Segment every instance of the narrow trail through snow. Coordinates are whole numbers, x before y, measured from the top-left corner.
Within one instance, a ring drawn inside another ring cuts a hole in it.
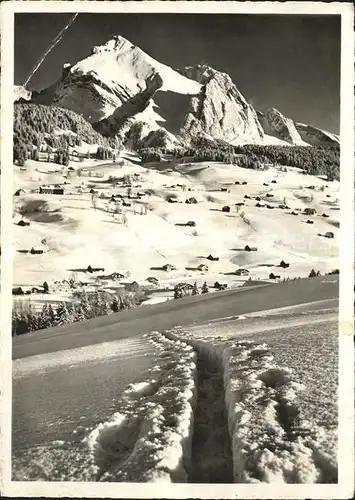
[[[228,417],[224,399],[225,395],[222,370],[220,366],[205,354],[198,353],[197,358],[197,403],[194,418],[194,425],[192,443],[191,468],[189,472],[189,483],[233,483],[233,464],[230,438],[228,430]]]

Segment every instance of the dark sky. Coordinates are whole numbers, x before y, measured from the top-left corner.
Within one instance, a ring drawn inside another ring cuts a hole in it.
[[[275,107],[292,118],[339,134],[340,97],[340,16],[283,15],[155,14],[94,14],[84,13],[79,15],[64,37],[51,53],[30,82],[28,88],[37,90],[46,87],[60,76],[62,64],[66,62],[74,63],[90,54],[92,46],[104,43],[115,34],[122,35],[156,59],[175,68],[202,63],[206,63],[219,70],[229,73],[237,87],[256,108],[264,111],[271,107]],[[70,18],[72,14],[53,14],[33,13],[15,15],[15,84],[23,84],[30,70],[54,37]]]

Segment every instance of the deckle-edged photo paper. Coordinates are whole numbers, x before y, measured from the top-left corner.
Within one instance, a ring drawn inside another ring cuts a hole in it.
[[[290,2],[171,2],[11,1],[1,4],[1,218],[2,494],[13,497],[164,498],[351,498],[354,488],[353,380],[354,242],[354,11],[352,3]]]

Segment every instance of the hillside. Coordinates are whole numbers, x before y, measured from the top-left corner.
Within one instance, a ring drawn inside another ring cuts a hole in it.
[[[205,281],[210,292],[217,291],[215,281],[232,288],[239,286],[248,280],[267,280],[276,281],[308,276],[312,268],[324,274],[338,267],[339,183],[303,174],[297,168],[271,167],[266,170],[254,170],[218,162],[185,162],[179,159],[169,165],[155,162],[142,164],[136,155],[123,151],[118,161],[85,159],[79,165],[71,161],[69,166],[60,168],[51,162],[26,161],[25,167],[14,166],[14,191],[19,190],[19,196],[14,196],[14,286],[30,290],[47,281],[50,287],[50,295],[30,294],[31,303],[40,305],[47,301],[70,300],[74,291],[67,286],[71,276],[86,290],[100,289],[114,294],[135,282],[149,292],[149,302],[159,302],[173,297],[175,285],[186,283],[192,286],[195,281],[200,289]],[[63,188],[62,194],[52,194],[50,186]],[[32,247],[41,249],[39,256],[29,253]],[[17,225],[21,219],[30,222],[29,227]],[[100,270],[92,273],[86,271],[89,265]],[[290,265],[286,268],[279,267],[282,260]],[[122,276],[113,278],[108,275],[115,272]],[[44,193],[38,193],[41,186],[48,190]],[[258,251],[245,251],[247,245]],[[210,254],[218,261],[207,260]],[[238,268],[247,270],[239,274]],[[324,237],[329,233],[333,238]]]
[[[90,145],[94,145],[95,151],[98,146],[109,148],[116,148],[120,145],[117,139],[107,139],[93,129],[92,125],[88,122],[80,115],[70,110],[51,105],[51,106],[40,105],[31,103],[14,103],[14,118],[13,133],[14,141],[13,145],[14,155],[14,160],[22,163],[26,157],[34,157],[35,160],[39,156],[34,150],[52,153],[51,152],[58,149],[65,150],[69,148],[71,152],[75,148],[80,151],[84,147],[85,153],[90,149]]]

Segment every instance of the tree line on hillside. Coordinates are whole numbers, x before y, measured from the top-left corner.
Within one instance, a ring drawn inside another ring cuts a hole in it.
[[[61,150],[62,153],[70,147],[81,146],[83,141],[89,144],[97,144],[101,147],[100,154],[103,160],[107,156],[110,148],[120,149],[120,140],[117,138],[107,138],[96,132],[92,126],[80,115],[72,111],[54,106],[39,105],[31,103],[15,103],[14,108],[13,143],[13,154],[14,160],[21,164],[23,160],[31,156],[33,149],[39,149],[44,143],[50,148]],[[58,131],[64,131],[65,133],[58,134]]]
[[[339,180],[340,174],[340,146],[294,146],[254,145],[236,146],[220,143],[216,146],[208,142],[208,145],[185,148],[180,148],[173,151],[169,151],[163,148],[146,148],[139,151],[140,156],[143,162],[156,161],[162,161],[165,155],[169,153],[177,159],[185,157],[190,157],[193,162],[212,161],[223,162],[236,165],[245,168],[256,169],[265,168],[262,166],[271,164],[283,166],[297,167],[301,169],[306,173],[313,175],[326,175],[329,181],[336,179]]]
[[[31,305],[24,302],[15,302],[12,311],[12,336],[21,335],[31,331],[48,328],[70,323],[78,322],[120,311],[134,307],[140,304],[142,297],[141,292],[123,292],[112,297],[109,293],[105,292],[96,291],[91,294],[83,292],[78,292],[77,297],[77,303],[72,303],[60,302],[57,306],[53,306],[49,303],[45,303],[40,311],[35,311]]]

